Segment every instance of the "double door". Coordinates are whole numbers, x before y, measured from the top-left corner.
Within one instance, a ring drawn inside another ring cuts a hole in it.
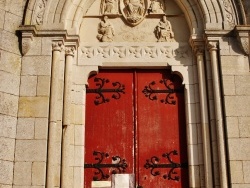
[[[188,174],[185,112],[184,89],[181,78],[179,76],[172,74],[170,70],[100,70],[98,74],[89,77],[86,98],[86,114],[85,137],[85,153],[84,188],[91,188],[91,181],[111,181],[112,174],[135,174],[135,188],[184,188],[188,187]]]

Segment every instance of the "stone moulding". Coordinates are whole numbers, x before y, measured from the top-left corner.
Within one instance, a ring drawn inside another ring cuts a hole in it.
[[[39,0],[36,5],[35,11],[34,13],[35,17],[35,21],[37,25],[39,25],[43,24],[43,19],[46,8],[47,2],[47,0]]]
[[[250,26],[237,26],[236,25],[235,30],[237,37],[239,43],[245,55],[249,55],[250,53],[249,44],[249,40]]]
[[[80,46],[79,59],[84,62],[103,61],[110,62],[114,62],[121,61],[119,62],[142,61],[155,61],[159,62],[174,61],[187,61],[192,59],[191,50],[190,46],[186,43],[165,42],[163,43],[157,43],[159,44],[153,43],[127,43],[123,45],[120,43],[115,44],[115,43],[109,44],[111,43],[102,43],[94,46],[90,44],[84,44]]]

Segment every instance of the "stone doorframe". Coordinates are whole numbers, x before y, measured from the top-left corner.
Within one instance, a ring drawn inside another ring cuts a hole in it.
[[[101,43],[96,46],[89,44],[83,44],[79,46],[79,38],[76,36],[69,36],[65,30],[60,32],[39,30],[33,26],[26,26],[19,29],[22,34],[22,51],[24,55],[28,52],[31,45],[36,37],[46,38],[47,44],[51,50],[51,82],[49,116],[49,132],[47,162],[47,172],[46,187],[54,187],[58,185],[62,187],[83,187],[84,159],[84,144],[85,100],[87,80],[90,74],[97,72],[99,68],[111,68],[122,69],[120,68],[164,69],[171,68],[172,72],[181,76],[185,87],[185,91],[188,153],[190,182],[190,187],[212,187],[215,185],[222,187],[228,187],[228,175],[226,150],[221,93],[218,52],[222,36],[226,34],[225,32],[218,33],[206,33],[206,40],[200,39],[191,39],[189,44],[172,43],[163,45],[159,43],[132,43],[123,47],[118,43],[107,44]],[[61,119],[62,123],[58,123],[58,114],[61,114]],[[120,48],[125,49],[126,54],[121,54]],[[134,52],[141,52],[138,54]]]

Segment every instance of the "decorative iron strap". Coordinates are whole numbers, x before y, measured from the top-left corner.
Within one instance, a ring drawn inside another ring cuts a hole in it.
[[[172,180],[177,181],[179,181],[180,177],[178,176],[176,176],[174,175],[178,173],[174,171],[177,168],[187,168],[188,166],[188,164],[186,163],[177,163],[173,162],[170,156],[171,155],[178,155],[178,152],[175,150],[168,153],[165,153],[161,156],[168,159],[169,163],[167,164],[159,164],[160,159],[158,157],[154,156],[150,159],[152,160],[146,160],[146,165],[145,163],[144,168],[149,169],[151,169],[151,173],[153,176],[157,176],[160,175],[160,172],[154,169],[161,168],[168,168],[170,169],[168,173],[164,175],[163,176],[164,179]]]
[[[121,95],[122,94],[120,93],[125,94],[125,86],[119,82],[113,82],[112,85],[117,88],[103,89],[103,88],[105,84],[111,82],[107,79],[103,78],[97,78],[97,76],[94,80],[95,83],[96,81],[96,86],[99,88],[91,89],[87,88],[86,93],[97,93],[98,95],[97,97],[96,95],[96,100],[94,102],[95,105],[97,105],[105,103],[110,101],[110,99],[106,98],[105,99],[104,93],[113,93],[112,98],[115,99],[120,99]]]
[[[120,159],[122,158],[118,156],[114,156],[113,155],[112,160],[114,163],[110,164],[102,164],[102,163],[104,159],[109,157],[109,154],[104,152],[94,151],[93,154],[95,157],[96,155],[95,160],[97,160],[97,163],[91,164],[84,164],[84,168],[93,168],[97,170],[93,173],[98,176],[93,176],[93,180],[96,181],[105,180],[103,179],[107,179],[111,176],[109,174],[105,174],[102,169],[105,168],[113,168],[112,172],[110,173],[115,174],[125,172],[128,165],[127,164],[125,159]]]
[[[179,88],[177,89],[173,89],[173,83],[167,84],[168,80],[167,79],[163,79],[158,82],[162,84],[167,88],[165,89],[153,89],[153,86],[157,85],[155,81],[152,81],[147,87],[146,85],[143,91],[142,91],[145,95],[147,97],[151,100],[156,100],[158,99],[156,94],[165,93],[167,94],[165,99],[162,99],[160,100],[162,103],[174,105],[176,104],[176,101],[172,95],[174,93],[183,93],[184,89],[184,87]]]

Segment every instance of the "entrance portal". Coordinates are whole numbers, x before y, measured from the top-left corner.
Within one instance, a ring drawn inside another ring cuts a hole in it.
[[[185,112],[184,89],[181,78],[176,75],[171,73],[171,70],[102,70],[96,75],[92,75],[89,79],[89,85],[87,89],[86,105],[85,168],[85,177],[84,188],[91,188],[91,181],[111,181],[111,174],[135,174],[136,188],[181,188],[188,187],[188,174]]]

